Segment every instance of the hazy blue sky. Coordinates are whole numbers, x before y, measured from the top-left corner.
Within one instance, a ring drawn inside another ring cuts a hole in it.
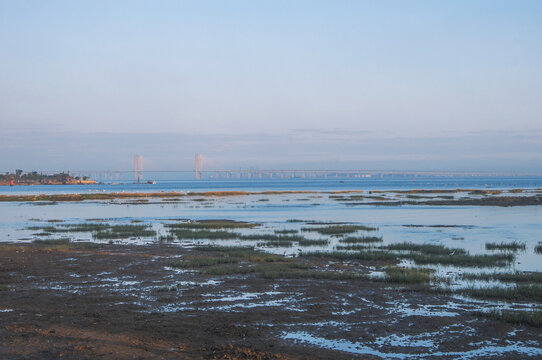
[[[155,153],[165,166],[179,156],[191,158],[194,153],[229,146],[236,166],[255,165],[254,154],[260,154],[261,163],[272,167],[294,162],[307,166],[327,162],[353,167],[369,168],[386,158],[389,166],[440,167],[477,168],[488,163],[474,151],[466,161],[463,157],[465,141],[476,139],[485,146],[483,153],[513,171],[522,163],[525,171],[536,170],[542,163],[542,1],[338,1],[254,1],[0,1],[0,123],[3,141],[0,152],[20,157],[0,160],[0,170],[10,170],[14,163],[36,168],[100,167],[98,156],[104,149],[88,148],[88,162],[77,161],[70,136],[108,146],[109,162],[124,163],[126,154],[146,151]],[[267,152],[247,151],[234,145],[260,138]],[[192,143],[189,147],[168,140],[163,142],[159,134],[167,134]],[[41,146],[15,152],[13,148],[37,139]],[[296,142],[301,133],[311,141],[302,151]],[[103,137],[131,139],[129,147]],[[442,157],[432,162],[420,161],[420,154]],[[383,148],[365,149],[366,143],[390,144]],[[410,144],[417,141],[416,155],[409,159]],[[156,133],[151,139],[127,133]],[[503,136],[513,133],[518,139],[503,142]],[[347,133],[350,146],[342,150],[343,137]],[[450,138],[457,147],[439,147]]]

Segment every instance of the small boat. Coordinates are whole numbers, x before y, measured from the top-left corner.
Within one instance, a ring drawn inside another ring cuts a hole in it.
[[[154,184],[152,185],[156,184],[156,181],[155,180],[150,180],[146,181],[146,184]]]

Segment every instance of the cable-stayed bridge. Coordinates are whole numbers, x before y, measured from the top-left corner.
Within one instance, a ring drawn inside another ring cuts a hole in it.
[[[87,176],[98,181],[127,181],[166,180],[170,181],[179,180],[209,180],[272,179],[357,179],[381,177],[422,177],[426,176],[447,177],[462,176],[466,177],[489,176],[538,176],[542,174],[530,173],[482,172],[433,171],[389,170],[316,169],[242,169],[220,170],[149,170],[145,171],[138,169],[134,176],[134,170],[80,170],[68,171],[73,176]]]

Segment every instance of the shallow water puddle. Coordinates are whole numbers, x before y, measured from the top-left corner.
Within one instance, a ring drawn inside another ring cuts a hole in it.
[[[381,358],[392,359],[399,359],[437,357],[453,357],[456,359],[475,359],[484,356],[494,356],[503,355],[509,353],[516,353],[524,355],[533,356],[542,355],[542,349],[537,347],[527,346],[520,342],[512,343],[506,346],[489,345],[472,350],[463,352],[442,352],[438,351],[427,353],[416,354],[385,352],[376,349],[360,342],[353,342],[343,339],[331,340],[301,331],[296,332],[284,332],[281,337],[286,340],[291,340],[333,350],[337,350],[355,354],[373,355]],[[414,348],[423,347],[435,347],[433,343],[416,341],[412,342],[408,341],[402,336],[393,335],[388,337],[379,339],[389,339],[390,343],[381,343],[381,345],[402,346],[406,346]]]

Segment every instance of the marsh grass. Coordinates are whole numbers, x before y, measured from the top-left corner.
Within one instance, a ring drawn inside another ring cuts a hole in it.
[[[33,226],[26,228],[29,230],[40,230],[44,233],[77,233],[86,232],[91,233],[93,238],[101,240],[106,239],[114,239],[138,237],[148,237],[155,236],[156,232],[150,228],[150,225],[137,224],[115,225],[100,223],[84,223],[80,224],[60,224],[56,226]]]
[[[334,251],[324,252],[308,252],[299,254],[302,257],[312,257],[327,258],[341,260],[374,260],[397,261],[399,257],[393,253],[385,251],[381,251],[363,250],[365,251],[351,252]]]
[[[171,235],[162,235],[158,237],[158,241],[161,243],[169,243],[174,241],[175,240],[175,236]]]
[[[86,232],[90,232],[103,231],[109,228],[112,225],[106,224],[83,223],[81,224],[62,224],[55,226],[33,226],[25,228],[28,230],[40,230],[46,232],[53,233]]]
[[[325,239],[303,239],[298,241],[298,245],[302,247],[315,246],[324,246],[329,244],[329,240]]]
[[[258,244],[265,247],[291,247],[293,246],[293,242],[285,240],[284,241],[278,240],[276,241],[269,241]]]
[[[537,327],[542,327],[542,310],[522,311],[505,310],[497,311],[499,310],[494,310],[489,312],[481,312],[477,313],[478,315],[504,321],[509,323],[527,325]]]
[[[336,271],[319,271],[309,264],[302,262],[293,262],[288,258],[277,258],[275,259],[287,261],[261,261],[261,259],[252,255],[247,256],[246,249],[240,250],[228,250],[229,254],[239,255],[239,251],[243,252],[241,257],[196,257],[177,262],[170,264],[174,267],[195,268],[203,274],[224,276],[227,275],[242,275],[251,274],[266,279],[318,279],[341,280],[368,279],[368,275],[350,272]]]
[[[221,230],[212,231],[208,230],[201,230],[179,229],[171,229],[170,234],[174,235],[178,240],[187,239],[202,239],[219,240],[238,239],[240,235],[239,234]]]
[[[475,280],[490,281],[495,280],[503,282],[524,283],[542,283],[542,273],[538,272],[516,272],[514,273],[485,273],[463,274],[462,278],[466,280]]]
[[[434,255],[445,255],[454,256],[463,254],[467,254],[465,250],[457,248],[448,248],[442,245],[428,244],[419,244],[404,242],[400,243],[392,244],[383,247],[389,250],[391,250],[417,252],[425,254]]]
[[[364,237],[348,237],[339,240],[340,243],[351,244],[363,244],[374,243],[378,243],[383,241],[382,237],[368,236]]]
[[[98,239],[121,239],[130,238],[151,237],[156,235],[155,231],[151,229],[149,225],[135,225],[132,224],[128,225],[118,225],[110,226],[103,230],[97,231],[92,233],[93,238]]]
[[[249,228],[253,228],[261,224],[247,222],[243,222],[231,220],[217,219],[219,220],[202,220],[190,222],[186,222],[173,224],[166,224],[165,226],[169,228],[176,229],[228,229]]]
[[[518,285],[508,288],[499,287],[479,288],[470,288],[458,290],[462,294],[478,298],[492,298],[517,301],[515,300],[524,300],[540,302],[542,301],[542,286],[538,285]]]
[[[404,268],[399,267],[395,266],[390,266],[385,269],[386,274],[384,280],[391,283],[412,284],[429,283],[431,279],[431,274],[435,271],[432,269],[426,269]]]
[[[488,250],[500,250],[515,251],[524,250],[526,249],[526,245],[527,244],[514,241],[512,242],[507,242],[509,243],[504,242],[498,243],[486,243],[484,247]]]
[[[433,264],[448,265],[468,267],[475,267],[479,268],[486,267],[502,267],[509,266],[514,261],[515,257],[513,254],[478,255],[462,254],[449,255],[427,254],[418,254],[412,253],[407,255],[402,255],[402,258],[409,259],[420,265]]]
[[[368,243],[363,243],[363,244],[343,245],[338,245],[334,248],[337,250],[357,251],[365,251],[371,248],[372,244]]]
[[[239,239],[244,240],[267,241],[301,241],[305,239],[303,236],[298,235],[294,235],[260,234],[250,234],[248,235],[238,235]]]
[[[301,231],[308,232],[316,232],[323,235],[336,236],[340,236],[345,234],[354,233],[358,231],[377,231],[379,228],[360,225],[329,225],[331,226],[319,227],[309,227],[301,228]]]
[[[243,259],[252,262],[290,262],[294,259],[278,255],[267,253],[260,251],[255,250],[253,247],[222,246],[197,246],[193,248],[198,251],[211,252],[215,252],[220,254],[220,256],[226,256]]]

